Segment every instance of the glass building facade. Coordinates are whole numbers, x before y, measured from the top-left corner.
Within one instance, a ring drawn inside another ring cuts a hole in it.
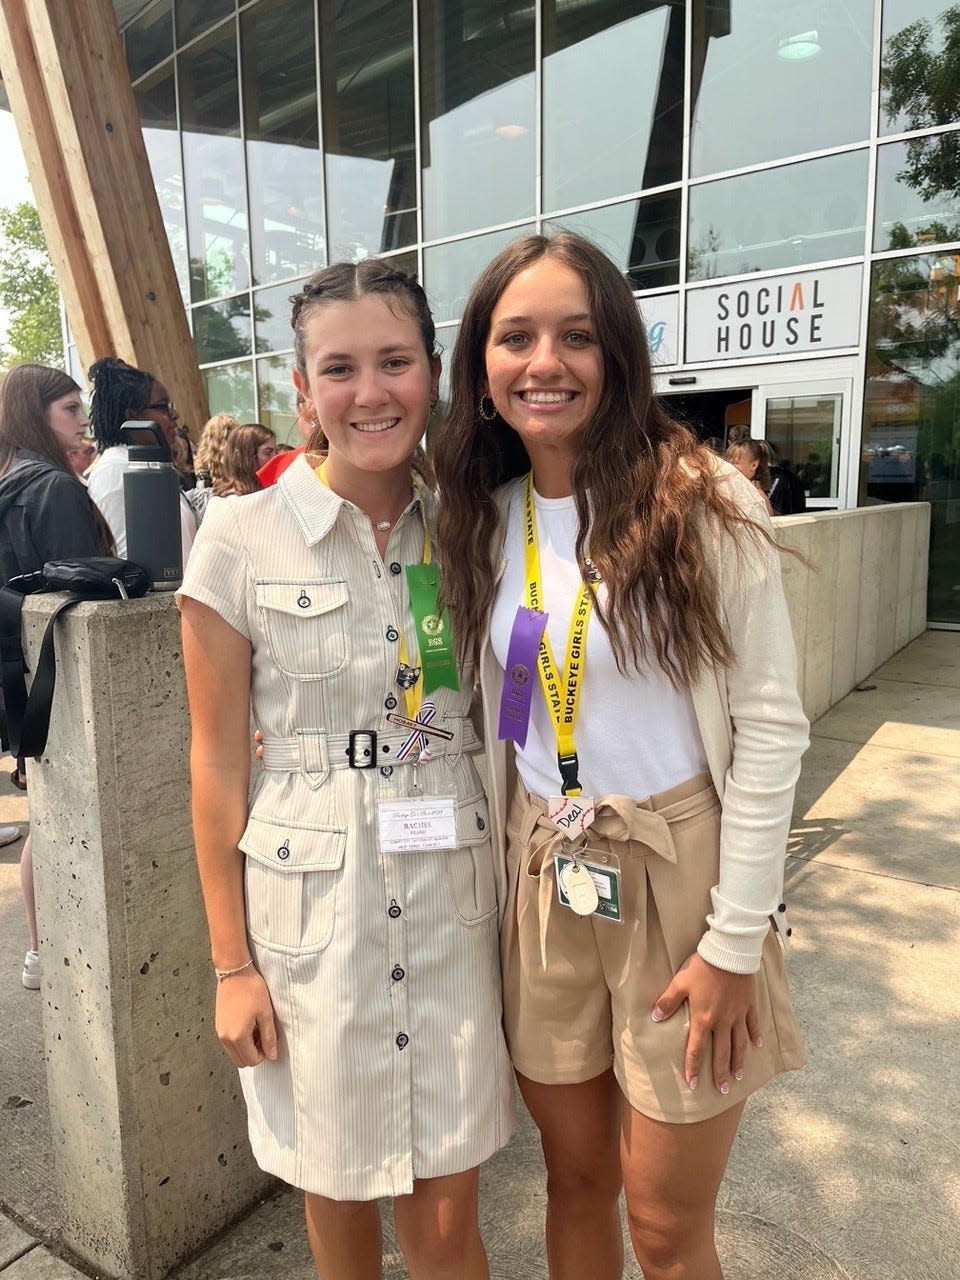
[[[654,353],[658,392],[702,435],[723,437],[737,424],[770,441],[801,475],[812,508],[922,499],[933,504],[929,620],[960,626],[960,4],[922,0],[508,0],[495,4],[472,0],[153,0],[123,23],[125,47],[152,170],[211,408],[268,423],[283,440],[294,430],[289,299],[306,275],[328,261],[388,253],[421,278],[434,308],[441,346],[449,352],[466,296],[477,273],[502,246],[531,230],[569,228],[593,238],[619,265],[635,289]]]

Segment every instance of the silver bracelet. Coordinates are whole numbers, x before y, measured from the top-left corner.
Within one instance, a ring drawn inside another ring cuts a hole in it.
[[[223,970],[214,967],[214,972],[218,982],[220,982],[229,977],[237,975],[246,971],[254,966],[254,961],[252,958],[239,967]]]

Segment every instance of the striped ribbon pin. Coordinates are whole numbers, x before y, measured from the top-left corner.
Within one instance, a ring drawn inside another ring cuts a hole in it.
[[[418,762],[424,762],[430,759],[430,753],[426,734],[419,730],[413,730],[398,750],[397,759],[402,761],[413,755],[414,751],[418,751]],[[434,719],[437,710],[436,705],[433,701],[427,700],[422,705],[415,719],[420,724],[426,726]]]

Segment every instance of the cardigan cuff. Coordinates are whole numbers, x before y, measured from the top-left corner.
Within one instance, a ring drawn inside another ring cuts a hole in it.
[[[734,935],[726,934],[710,929],[701,939],[696,950],[701,958],[718,969],[737,974],[752,974],[758,972],[761,965],[763,941],[766,934],[758,939],[751,935],[738,934]]]

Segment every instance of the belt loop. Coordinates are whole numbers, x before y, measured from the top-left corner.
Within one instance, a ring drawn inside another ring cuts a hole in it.
[[[297,730],[297,738],[299,747],[300,769],[310,786],[315,789],[321,785],[330,772],[326,735],[323,731],[307,730]]]

